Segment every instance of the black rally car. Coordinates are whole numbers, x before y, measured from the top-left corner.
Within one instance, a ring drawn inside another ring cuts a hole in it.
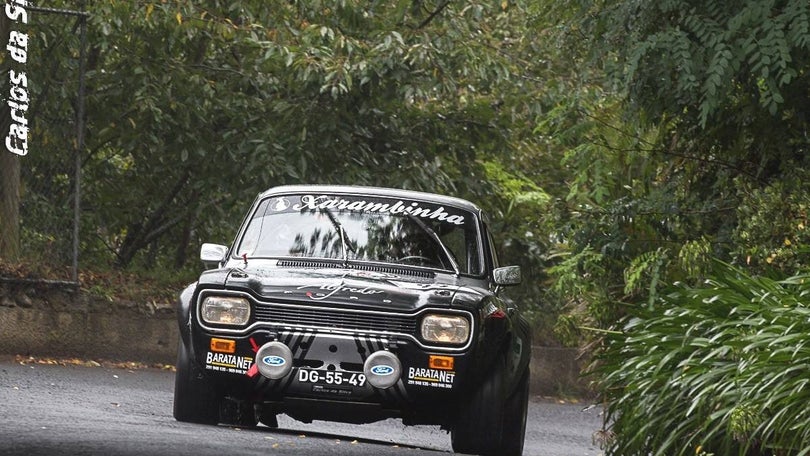
[[[500,267],[486,218],[480,209],[466,200],[419,192],[352,186],[291,186],[273,188],[257,196],[230,247],[204,243],[200,259],[214,266],[181,293],[178,309],[180,335],[174,401],[174,418],[197,423],[277,426],[276,415],[282,413],[300,421],[325,420],[361,423],[399,417],[404,424],[434,424],[450,431],[454,450],[461,453],[511,455],[522,454],[528,397],[530,344],[528,325],[513,302],[504,296],[503,287],[520,283],[520,269],[515,266]]]

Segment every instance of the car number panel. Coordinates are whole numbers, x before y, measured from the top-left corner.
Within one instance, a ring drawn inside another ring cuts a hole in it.
[[[296,374],[299,383],[306,384],[334,386],[351,387],[356,387],[361,388],[365,386],[367,381],[366,376],[362,373],[334,371],[314,369],[299,368]]]

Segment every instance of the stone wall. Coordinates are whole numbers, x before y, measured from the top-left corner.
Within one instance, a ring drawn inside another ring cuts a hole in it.
[[[135,361],[172,364],[175,360],[178,335],[173,305],[111,301],[82,292],[74,285],[67,283],[1,279],[0,284],[0,350],[2,354],[63,357],[73,357],[119,361]]]

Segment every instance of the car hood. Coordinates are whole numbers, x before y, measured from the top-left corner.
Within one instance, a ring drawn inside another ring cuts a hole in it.
[[[222,286],[230,289],[247,291],[260,298],[281,302],[297,302],[335,306],[383,310],[412,311],[427,307],[453,307],[461,304],[464,308],[481,301],[482,291],[458,283],[453,275],[426,278],[404,274],[396,274],[345,268],[293,268],[264,265],[254,267],[222,269],[204,273],[200,281],[201,285]]]

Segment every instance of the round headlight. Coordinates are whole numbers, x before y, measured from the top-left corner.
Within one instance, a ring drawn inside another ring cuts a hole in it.
[[[250,304],[247,299],[241,297],[221,296],[208,296],[203,301],[201,307],[201,316],[203,321],[210,324],[230,325],[239,326],[247,324],[250,318]]]
[[[445,344],[460,345],[466,343],[470,335],[470,324],[467,318],[455,315],[428,314],[422,319],[421,328],[421,336],[424,341]]]

